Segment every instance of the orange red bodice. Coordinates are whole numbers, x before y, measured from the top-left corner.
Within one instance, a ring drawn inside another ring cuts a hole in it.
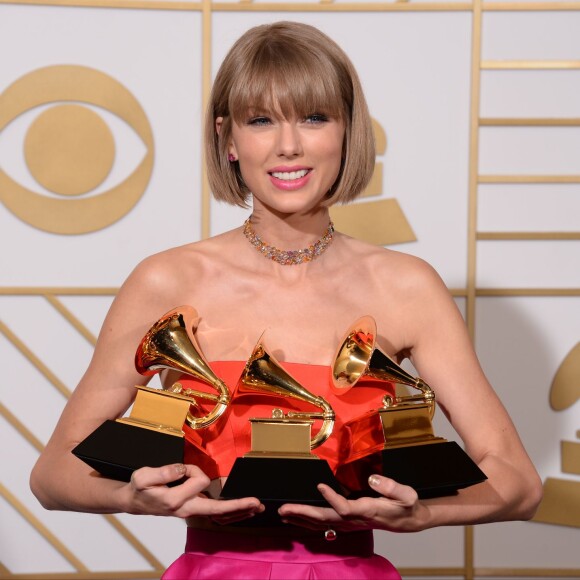
[[[217,422],[207,428],[194,431],[186,426],[185,431],[187,440],[185,462],[199,465],[211,479],[229,474],[235,460],[251,450],[251,429],[249,419],[256,417],[271,417],[272,408],[280,408],[287,411],[321,411],[308,404],[297,400],[264,394],[241,394],[236,392],[236,387],[245,365],[245,361],[218,361],[210,364],[212,369],[228,386],[232,395],[232,401],[227,410]],[[388,383],[362,379],[348,393],[338,396],[331,389],[330,367],[326,366],[295,363],[281,363],[284,369],[310,392],[325,399],[334,409],[336,419],[333,432],[327,441],[314,450],[315,454],[328,461],[330,467],[334,472],[340,456],[339,435],[342,425],[348,421],[380,406],[382,397],[387,393],[394,394],[394,387]],[[186,375],[179,379],[184,388],[192,388],[211,392],[211,388]],[[317,420],[313,426],[313,434],[319,429],[321,421]],[[196,446],[205,451],[200,454]],[[201,407],[210,410],[206,404]]]

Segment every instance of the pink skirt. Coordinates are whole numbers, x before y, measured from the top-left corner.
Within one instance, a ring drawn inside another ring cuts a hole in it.
[[[188,528],[186,550],[164,573],[161,580],[189,580],[193,579],[216,580],[246,580],[269,579],[292,580],[326,580],[338,578],[349,580],[375,579],[388,580],[401,580],[401,576],[388,560],[373,553],[374,546],[372,530],[350,533],[339,533],[336,541],[328,542],[322,537],[305,537],[299,540],[291,538],[254,535],[227,533]]]

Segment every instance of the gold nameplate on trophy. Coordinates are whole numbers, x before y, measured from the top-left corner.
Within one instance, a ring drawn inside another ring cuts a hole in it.
[[[230,395],[226,385],[213,373],[202,354],[192,331],[198,313],[191,306],[183,306],[170,311],[154,324],[139,344],[135,357],[135,365],[138,372],[144,375],[153,375],[163,369],[173,369],[192,376],[215,389],[217,394],[190,389],[183,389],[179,382],[164,390],[137,385],[137,394],[129,417],[106,421],[77,446],[73,449],[73,453],[104,476],[123,481],[129,481],[132,472],[144,466],[157,467],[173,463],[184,463],[184,442],[186,438],[192,444],[201,466],[208,468],[216,463],[204,452],[201,440],[194,430],[206,428],[219,419],[228,406]],[[202,416],[196,398],[210,401],[215,404],[210,412]]]
[[[188,396],[143,386],[135,386],[138,390],[130,415],[116,420],[118,422],[156,431],[180,437],[184,437],[182,428],[193,400]]]
[[[399,397],[388,395],[383,397],[381,406],[345,423],[340,434],[342,452],[336,478],[352,492],[364,494],[368,489],[367,478],[374,473],[381,473],[415,489],[421,497],[431,497],[453,493],[459,489],[485,480],[486,476],[458,445],[434,434],[432,420],[435,409],[435,393],[421,378],[412,376],[376,346],[376,322],[371,316],[364,316],[351,325],[340,342],[335,357],[332,372],[332,388],[338,396],[345,396],[363,376],[378,383],[400,384],[419,390],[420,394]]]
[[[251,496],[258,497],[267,507],[266,512],[252,519],[253,523],[264,525],[279,523],[276,506],[289,502],[317,505],[327,505],[317,488],[318,483],[325,483],[341,494],[341,490],[327,462],[310,452],[326,441],[332,432],[335,419],[334,411],[324,398],[311,393],[292,377],[268,351],[260,338],[248,360],[237,387],[234,400],[246,394],[261,394],[278,396],[284,399],[292,399],[311,404],[321,410],[314,412],[290,412],[286,414],[280,409],[274,409],[271,417],[254,418],[250,419],[252,437],[252,451],[237,459],[222,491],[222,498],[229,499]],[[315,436],[311,437],[312,426],[315,419],[322,419],[322,424]]]
[[[314,420],[302,420],[285,418],[282,409],[273,409],[271,418],[251,418],[251,451],[245,454],[244,457],[292,457],[312,459],[319,459],[311,451],[311,430]]]

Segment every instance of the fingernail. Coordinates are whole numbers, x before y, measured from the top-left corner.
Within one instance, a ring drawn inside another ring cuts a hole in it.
[[[379,477],[375,475],[371,475],[368,480],[369,484],[371,487],[375,487],[379,485],[380,484],[380,480]]]
[[[184,475],[186,471],[185,465],[181,464],[176,464],[175,467],[176,472],[180,475]]]

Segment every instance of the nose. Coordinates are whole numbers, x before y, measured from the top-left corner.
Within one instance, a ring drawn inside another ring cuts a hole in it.
[[[302,155],[302,144],[299,129],[296,123],[284,121],[279,124],[277,144],[278,155],[283,157],[292,158]]]

